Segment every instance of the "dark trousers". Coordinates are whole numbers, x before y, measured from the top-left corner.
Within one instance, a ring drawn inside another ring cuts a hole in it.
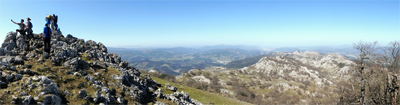
[[[17,29],[16,32],[18,32],[22,35],[26,35],[26,34],[25,30],[23,30]]]
[[[27,32],[27,37],[25,38],[29,39],[33,38],[33,32]]]
[[[58,30],[58,26],[57,22],[54,22],[55,30]]]
[[[50,45],[51,37],[45,37],[44,40],[44,51],[48,53],[49,54],[50,54],[50,50],[51,46]]]

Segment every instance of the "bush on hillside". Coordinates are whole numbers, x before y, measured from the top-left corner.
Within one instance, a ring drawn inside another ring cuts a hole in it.
[[[187,79],[185,82],[184,80],[184,85],[187,86],[202,90],[207,90],[208,86],[208,84],[204,82],[197,82],[191,78]]]
[[[159,76],[159,78],[169,81],[174,82],[175,80],[175,76],[167,74],[161,74],[163,75]]]
[[[243,59],[229,62],[229,63],[224,66],[224,67],[229,68],[241,68],[249,66],[258,62],[262,57],[267,56],[265,55],[258,55],[260,56],[256,56]]]
[[[214,76],[213,77],[210,84],[210,91],[215,92],[220,92],[220,89],[224,88],[220,85],[219,80],[219,79],[216,75]]]
[[[203,72],[203,76],[206,78],[211,79],[210,74],[209,72],[205,72],[204,74]]]

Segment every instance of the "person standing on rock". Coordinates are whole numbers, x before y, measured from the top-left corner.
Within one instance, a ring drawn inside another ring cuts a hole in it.
[[[51,35],[52,32],[49,26],[50,25],[46,23],[44,29],[43,34],[42,32],[43,36],[44,46],[44,51],[48,53],[49,55],[50,53],[50,49],[51,45],[50,47]]]
[[[55,26],[54,28],[55,24],[54,26],[55,18],[53,14],[53,16],[51,15],[47,15],[46,17],[46,21],[47,23],[45,24],[49,24],[49,26],[51,30],[55,30]]]
[[[51,15],[47,15],[45,19],[46,20],[46,24],[47,24],[51,25],[52,23],[52,16]],[[50,27],[50,26],[49,25],[49,27]]]
[[[58,16],[54,14],[53,14],[52,18],[53,16],[53,25],[55,30],[58,30],[58,23],[57,25],[58,20]]]
[[[22,22],[18,23],[14,22],[11,18],[11,21],[15,24],[19,25],[20,27],[20,29],[16,29],[16,33],[18,33],[18,31],[21,35],[25,35],[25,26],[24,21],[22,18],[21,21]]]
[[[33,37],[33,29],[32,31],[33,25],[30,21],[31,20],[28,16],[26,24],[26,29],[25,29],[27,33],[27,37],[25,38],[29,39]]]

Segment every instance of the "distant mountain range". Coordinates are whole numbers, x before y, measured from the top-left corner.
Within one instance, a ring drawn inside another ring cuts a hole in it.
[[[138,49],[111,48],[110,47],[109,51],[121,55],[122,59],[132,63],[129,64],[143,70],[156,70],[165,73],[173,75],[179,75],[184,72],[193,69],[204,69],[209,67],[218,66],[222,66],[232,61],[242,59],[249,57],[261,55],[268,53],[268,51],[254,48],[256,47],[246,46],[236,46],[221,45],[217,46],[209,46],[198,48],[186,48],[182,47],[168,48],[160,48],[152,49],[154,48]]]
[[[266,48],[270,50],[264,50],[265,48],[255,46],[237,45],[218,45],[214,46],[208,46],[196,48],[177,47],[171,48],[109,48],[109,51],[121,55],[122,60],[127,60],[131,65],[136,67],[139,69],[148,71],[151,70],[155,70],[159,71],[163,73],[174,75],[178,75],[192,69],[204,69],[217,66],[221,66],[229,68],[240,68],[252,65],[266,55],[276,52],[286,52],[303,51],[301,52],[310,51],[316,51],[322,54],[335,53],[343,56],[350,59],[354,58],[357,52],[351,46],[347,46],[307,47],[298,47],[300,48],[290,47],[274,48],[274,49]]]

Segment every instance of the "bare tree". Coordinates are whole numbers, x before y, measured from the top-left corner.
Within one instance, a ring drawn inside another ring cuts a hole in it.
[[[368,42],[363,42],[361,41],[357,43],[353,43],[353,48],[358,49],[356,50],[360,51],[360,55],[359,62],[357,62],[357,66],[359,71],[361,75],[361,99],[360,101],[362,105],[365,105],[365,77],[363,75],[364,70],[366,65],[365,60],[370,60],[370,58],[374,53],[377,49],[376,47],[377,41],[376,41],[372,43]]]
[[[359,51],[360,51],[359,60],[357,63],[357,67],[359,71],[361,80],[361,92],[360,90],[361,95],[361,99],[359,99],[362,105],[366,103],[372,102],[376,104],[394,104],[398,105],[398,91],[399,93],[398,77],[397,73],[399,73],[400,49],[400,41],[389,42],[388,46],[382,48],[383,54],[375,54],[374,52],[380,49],[376,47],[377,42],[370,43],[366,42],[361,42],[353,44],[353,47]],[[366,90],[369,92],[366,94]],[[365,100],[370,99],[372,100]],[[368,69],[365,68],[368,67]]]
[[[400,57],[400,41],[393,41],[395,42],[390,42],[387,47],[384,48],[384,58],[386,62],[385,63],[388,68],[389,72],[393,72],[398,73],[399,71],[399,67],[400,67],[399,63]]]
[[[398,99],[397,94],[398,96],[398,91],[399,87],[397,81],[398,76],[397,73],[399,73],[400,48],[400,43],[399,41],[389,42],[388,46],[384,47],[384,51],[382,66],[386,67],[387,73],[388,71],[387,78],[385,93],[387,97],[388,94],[389,102],[386,104],[394,104],[398,105]]]

